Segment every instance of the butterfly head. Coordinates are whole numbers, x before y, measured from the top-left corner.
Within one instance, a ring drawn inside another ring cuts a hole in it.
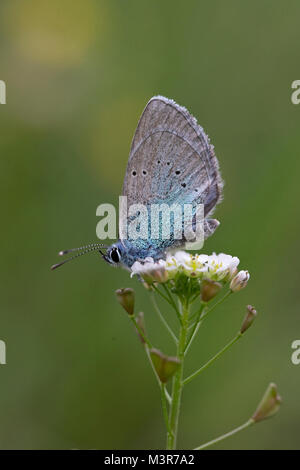
[[[124,250],[120,242],[117,242],[107,248],[106,253],[102,255],[104,260],[110,264],[114,266],[119,266],[123,264]]]

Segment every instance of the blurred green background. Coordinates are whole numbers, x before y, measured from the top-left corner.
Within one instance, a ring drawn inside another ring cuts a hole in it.
[[[299,1],[265,0],[246,2],[235,0],[177,1],[15,0],[0,1],[0,78],[7,84],[7,104],[0,106],[1,224],[1,293],[0,338],[7,344],[7,365],[0,366],[0,448],[104,448],[113,449],[164,448],[165,436],[158,387],[130,322],[116,301],[114,291],[120,287],[135,287],[137,295],[137,309],[144,311],[149,332],[154,343],[172,355],[174,350],[151,307],[146,290],[125,271],[109,268],[95,253],[51,273],[58,250],[96,241],[96,207],[103,202],[116,203],[121,190],[130,144],[139,117],[149,97],[161,93],[187,107],[211,136],[226,184],[224,201],[215,213],[222,225],[204,246],[204,253],[223,252],[240,257],[240,267],[251,271],[249,287],[231,298],[204,325],[191,349],[186,371],[191,372],[222,347],[240,327],[246,304],[254,304],[260,314],[255,324],[239,344],[184,390],[179,447],[191,448],[241,424],[252,414],[270,380],[277,383],[284,402],[278,415],[220,444],[217,448],[300,449],[300,367],[291,363],[291,341],[300,338],[298,245],[300,222],[296,205],[299,198],[300,107],[291,103],[291,83],[299,78]]]

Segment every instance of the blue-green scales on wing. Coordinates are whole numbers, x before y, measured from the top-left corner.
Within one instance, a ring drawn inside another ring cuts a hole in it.
[[[172,100],[157,95],[148,102],[139,121],[132,143],[123,186],[123,196],[127,196],[127,208],[134,204],[142,204],[149,208],[154,204],[179,204],[183,208],[185,204],[192,204],[193,210],[192,227],[195,232],[196,221],[195,212],[198,205],[203,203],[204,213],[203,227],[205,239],[212,234],[219,224],[217,220],[209,218],[217,203],[221,201],[223,183],[220,175],[218,162],[214,153],[214,149],[203,129],[185,108],[180,106]],[[161,224],[159,238],[152,239],[150,227],[146,238],[122,238],[106,249],[105,255],[100,251],[106,261],[114,265],[121,265],[129,270],[135,261],[151,257],[155,260],[166,257],[167,251],[180,247],[184,247],[187,241],[183,232],[181,240],[174,236],[174,217],[171,222],[170,239],[164,239],[161,235]],[[96,249],[96,244],[90,250]]]
[[[212,146],[207,135],[186,109],[178,105],[174,101],[161,96],[152,98],[148,103],[141,117],[133,139],[123,186],[123,195],[127,197],[128,207],[133,204],[142,204],[147,206],[164,203],[170,206],[175,203],[181,205],[192,204],[195,212],[197,205],[204,204],[204,232],[205,238],[214,232],[219,223],[214,219],[208,218],[221,198],[223,185],[220,175],[218,163]],[[150,256],[154,259],[164,258],[167,251],[184,246],[186,242],[183,234],[182,239],[174,239],[174,226],[171,222],[171,234],[170,239],[151,239],[151,231],[149,225],[149,238],[132,240],[128,239],[120,240],[109,248],[107,256],[113,251],[116,260],[130,268],[134,262]]]

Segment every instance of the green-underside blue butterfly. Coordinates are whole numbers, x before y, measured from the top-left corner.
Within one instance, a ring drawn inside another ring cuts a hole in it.
[[[182,208],[187,204],[191,204],[195,213],[197,205],[203,205],[203,226],[204,238],[210,236],[220,223],[210,217],[216,205],[221,200],[223,184],[220,174],[218,162],[213,147],[203,129],[189,112],[174,101],[162,96],[154,96],[147,104],[142,114],[133,138],[124,181],[122,194],[127,197],[127,207],[137,204],[142,204],[148,208],[156,204],[167,204],[170,208],[174,203],[179,204]],[[171,227],[170,237],[166,239],[161,236],[161,225],[158,238],[152,239],[150,229],[146,237],[128,238],[121,238],[111,246],[95,243],[78,248],[62,251],[58,254],[63,255],[71,252],[78,251],[76,255],[61,262],[51,267],[54,269],[71,260],[89,252],[98,251],[107,262],[115,266],[123,266],[129,270],[135,261],[143,261],[147,256],[157,260],[165,257],[168,251],[184,247],[187,241],[183,231],[180,238],[174,238],[174,215]],[[195,224],[195,216],[190,223]]]

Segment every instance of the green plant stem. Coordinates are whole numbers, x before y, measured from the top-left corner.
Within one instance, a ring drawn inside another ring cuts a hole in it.
[[[176,373],[173,379],[172,398],[172,402],[170,408],[170,417],[169,419],[171,432],[167,432],[167,449],[172,450],[176,448],[177,435],[178,429],[178,424],[180,409],[182,390],[183,385],[182,381],[184,361],[184,351],[187,338],[189,320],[189,305],[187,301],[182,303],[182,322],[181,322],[179,338],[177,349],[177,356],[180,360],[180,364]]]
[[[166,426],[168,433],[172,433],[172,431],[170,427],[170,425],[168,413],[166,393],[167,393],[166,387],[164,383],[161,383],[161,397],[163,414]]]
[[[208,314],[210,313],[226,299],[229,295],[233,293],[230,289],[221,299],[212,306],[209,310],[205,311],[203,315],[202,316],[201,320],[202,320],[207,317]]]
[[[152,344],[151,343],[147,338],[144,332],[140,326],[138,324],[134,316],[135,315],[129,315],[130,320],[131,320],[138,332],[142,338],[143,340],[150,349],[152,348]]]
[[[149,351],[149,349],[152,349],[152,345],[150,341],[147,338],[144,332],[140,326],[138,324],[134,316],[133,315],[129,315],[130,320],[131,320],[144,342],[144,348],[148,359],[155,376],[156,376],[158,383],[161,389],[161,382],[159,378],[153,365]],[[165,396],[169,404],[171,404],[172,399],[171,398],[165,386],[164,389]]]
[[[176,303],[173,298],[167,286],[163,283],[162,286],[166,292],[167,295],[176,313],[178,319],[181,324],[182,318],[181,320],[181,315],[176,304]]]
[[[201,319],[200,321],[199,319],[195,324],[191,335],[186,345],[185,352],[186,355],[194,339],[195,338],[202,323]]]
[[[156,292],[165,300],[173,307],[173,305],[168,297],[160,291],[160,289],[154,284],[152,284],[152,286],[155,292]]]
[[[155,309],[161,321],[164,325],[172,337],[176,345],[178,344],[178,340],[176,336],[167,322],[161,312],[157,304],[154,296],[152,295],[151,294],[151,299]]]
[[[192,322],[197,316],[198,318],[199,312],[199,308],[197,311],[193,313],[190,317],[190,322]],[[191,328],[194,324],[195,323],[190,323],[192,324],[188,327]],[[196,320],[197,322],[197,319]]]
[[[205,364],[199,369],[192,374],[190,376],[183,380],[183,385],[185,385],[191,381],[199,375],[206,369],[214,362],[240,339],[243,336],[239,331],[236,336],[223,348]]]
[[[197,315],[197,319],[194,324],[192,332],[189,338],[185,347],[184,353],[186,354],[192,343],[200,327],[202,322],[201,319],[201,315],[205,306],[205,304],[202,304]]]
[[[161,389],[161,382],[159,378],[153,365],[149,351],[149,349],[152,349],[152,345],[150,341],[149,341],[141,327],[138,324],[134,316],[130,315],[129,317],[140,335],[142,338],[144,342],[144,346],[146,354],[151,366],[155,376],[156,376],[158,383]],[[165,386],[164,388],[165,398],[166,398],[169,404],[171,404],[172,399],[171,398]]]
[[[195,448],[194,450],[202,450],[207,448],[227,438],[232,436],[237,433],[247,428],[256,422],[251,418],[247,421],[247,422],[233,430],[223,435]]]

